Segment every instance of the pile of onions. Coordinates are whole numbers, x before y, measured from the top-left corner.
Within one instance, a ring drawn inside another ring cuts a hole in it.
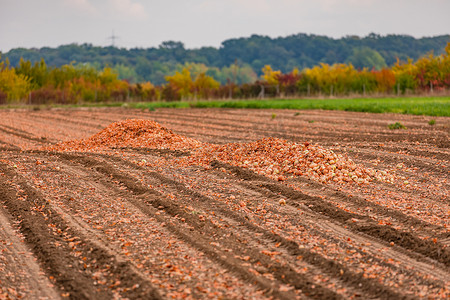
[[[194,153],[194,158],[198,161],[215,159],[232,165],[250,169],[259,174],[267,176],[280,181],[286,180],[288,177],[299,176],[304,176],[317,181],[323,182],[355,182],[361,184],[369,182],[376,178],[380,180],[387,181],[391,179],[385,171],[380,172],[356,164],[345,155],[337,154],[316,144],[302,143],[295,143],[276,138],[266,138],[250,143],[233,143],[222,145],[208,145],[198,149]]]
[[[222,161],[231,165],[250,169],[257,173],[284,182],[288,177],[303,176],[322,182],[354,182],[360,184],[366,183],[376,178],[383,181],[392,182],[394,177],[383,171],[377,171],[356,164],[346,156],[335,153],[316,144],[302,143],[295,143],[276,138],[266,138],[250,143],[232,143],[220,145],[205,143],[177,134],[153,121],[132,119],[113,123],[103,130],[87,139],[78,140],[60,143],[46,148],[46,150],[57,151],[99,151],[123,147],[163,149],[190,151],[192,155],[179,159],[180,163],[194,164],[207,166],[214,160]]]

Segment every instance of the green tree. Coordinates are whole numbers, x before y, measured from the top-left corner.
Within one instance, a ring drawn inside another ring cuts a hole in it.
[[[226,66],[220,69],[216,69],[211,71],[207,70],[207,75],[214,77],[218,81],[222,84],[227,84],[228,81],[233,82],[236,84],[240,84],[251,83],[257,80],[258,78],[257,74],[254,71],[252,67],[247,64],[241,65],[235,63],[229,66]]]
[[[134,68],[127,66],[123,64],[118,64],[114,66],[113,70],[118,74],[118,78],[122,80],[126,80],[131,83],[137,83],[138,81],[138,76]]]
[[[384,58],[380,54],[380,53],[375,50],[371,49],[367,47],[363,47],[359,48],[355,48],[352,55],[347,59],[347,63],[351,63],[355,67],[359,69],[367,68],[371,69],[373,68],[377,70],[381,70],[387,66]]]

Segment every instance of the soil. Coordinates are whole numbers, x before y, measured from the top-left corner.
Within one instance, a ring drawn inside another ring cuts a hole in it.
[[[93,109],[0,110],[0,299],[160,299],[164,298],[213,299],[448,299],[450,295],[450,118],[436,117],[325,111],[198,109],[160,109],[149,111],[120,108],[97,108]],[[390,130],[387,125],[400,121],[407,129]],[[427,123],[432,119],[436,120],[435,126]]]

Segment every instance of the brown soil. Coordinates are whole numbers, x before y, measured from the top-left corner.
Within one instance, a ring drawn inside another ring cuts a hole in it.
[[[0,111],[0,299],[38,298],[105,299],[213,298],[238,299],[309,299],[447,299],[450,295],[450,176],[450,118],[435,118],[436,125],[428,125],[430,117],[346,112],[278,110],[160,109],[153,112],[127,109],[102,109],[52,110],[30,111],[20,110]],[[388,124],[400,122],[408,129],[390,130]]]

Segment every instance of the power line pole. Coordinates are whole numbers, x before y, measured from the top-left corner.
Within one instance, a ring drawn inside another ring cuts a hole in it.
[[[114,30],[113,29],[112,34],[110,37],[107,38],[111,40],[111,46],[114,47],[115,47],[115,40],[119,38],[119,37],[114,34]]]

